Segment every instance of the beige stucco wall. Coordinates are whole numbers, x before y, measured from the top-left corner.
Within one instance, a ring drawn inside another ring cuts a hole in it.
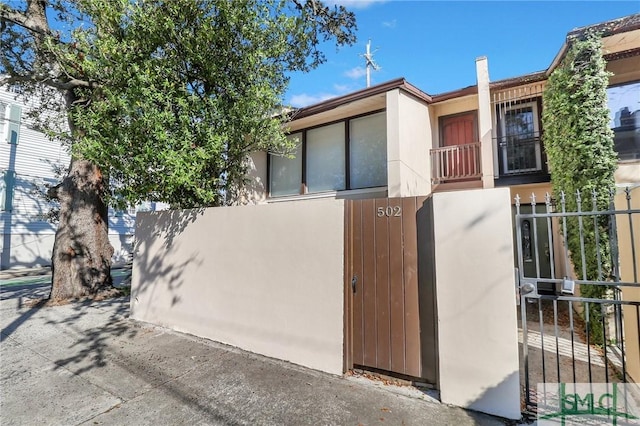
[[[442,116],[452,115],[469,111],[474,111],[478,109],[478,97],[475,95],[468,95],[463,97],[455,98],[432,105],[435,119],[437,124],[437,119]],[[439,134],[434,130],[434,138],[439,141]]]
[[[620,259],[620,269],[622,281],[635,282],[633,270],[634,263],[640,272],[640,214],[632,214],[633,235],[632,236],[628,216],[617,216],[617,230]],[[636,308],[626,305],[623,309],[623,315],[625,339],[625,347],[627,358],[626,370],[633,382],[640,383],[640,335]],[[640,209],[640,162],[634,163],[624,163],[620,165],[615,175],[617,184],[619,188],[615,199],[616,210],[626,210],[628,206],[624,187],[628,186],[630,190],[630,197],[631,209]],[[640,301],[640,288],[623,287],[623,301]],[[633,259],[631,241],[632,237],[635,245],[636,255]]]
[[[442,402],[514,419],[520,418],[520,399],[517,325],[515,296],[513,248],[511,228],[511,208],[509,188],[434,193],[432,197],[437,305],[438,317],[437,321],[439,356],[439,387]]]
[[[263,151],[256,151],[251,153],[248,159],[248,183],[246,184],[244,193],[239,201],[239,204],[255,204],[262,203],[266,201],[268,189],[267,178],[267,153]]]
[[[431,129],[428,107],[425,103],[400,90],[396,89],[387,93],[387,133],[388,189],[389,197],[401,197],[427,195],[431,192],[431,175],[429,154]]]
[[[492,138],[492,108],[490,98],[490,89],[489,80],[488,61],[486,57],[480,57],[476,59],[476,69],[478,92],[478,124],[479,140],[481,143],[481,155],[482,185],[485,189],[494,187],[494,154]]]
[[[136,234],[137,244],[133,268],[131,318],[163,326],[330,373],[341,374],[343,366],[343,278],[344,200],[324,199],[298,202],[138,214]]]
[[[628,82],[640,79],[640,56],[634,56],[620,59],[614,61],[610,61],[607,65],[607,70],[613,73],[609,80],[610,84],[616,84]]]

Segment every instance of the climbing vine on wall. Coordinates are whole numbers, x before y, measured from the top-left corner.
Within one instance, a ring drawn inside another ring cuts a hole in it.
[[[548,158],[554,195],[560,201],[560,194],[564,191],[567,211],[587,211],[593,208],[593,195],[595,190],[595,203],[598,210],[608,210],[610,203],[610,196],[615,189],[614,172],[617,166],[617,156],[614,149],[614,135],[609,126],[609,114],[606,91],[610,74],[606,69],[606,62],[603,56],[601,38],[595,34],[588,35],[570,40],[571,46],[563,61],[551,74],[543,95],[543,113],[544,143]],[[569,218],[567,243],[576,275],[579,279],[604,280],[611,278],[612,266],[609,242],[609,217],[601,216],[596,222],[590,217],[582,222],[582,239],[584,243],[584,263],[582,253],[580,226],[577,217]],[[590,330],[593,343],[603,344],[602,315],[599,304],[590,304]],[[583,286],[579,289],[583,297],[602,298],[607,288],[603,286]]]

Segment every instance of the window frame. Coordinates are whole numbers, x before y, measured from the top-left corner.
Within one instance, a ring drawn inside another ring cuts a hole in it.
[[[541,125],[540,107],[541,97],[534,97],[498,107],[498,120],[499,126],[498,145],[499,155],[501,158],[501,165],[500,176],[511,176],[544,172],[543,165]],[[510,136],[507,133],[507,114],[511,111],[525,109],[530,107],[533,115],[533,134],[532,139],[538,139],[534,146],[536,168],[524,169],[509,169],[507,138]]]
[[[633,85],[635,84],[640,85],[640,79],[636,80],[632,80],[624,82],[608,85],[606,89],[607,91],[607,108],[611,117],[613,111],[611,109],[609,99],[609,90],[624,86]],[[614,149],[616,153],[619,162],[637,162],[640,158],[640,153],[634,154],[636,155],[630,158],[626,157],[621,157],[616,145],[615,127],[609,127],[614,133],[614,140],[613,138],[614,145]],[[615,112],[612,119],[610,119],[610,122],[615,119]],[[640,131],[640,127],[635,130]],[[635,111],[631,111],[632,115]]]
[[[267,153],[267,189],[269,196],[276,198],[299,195],[301,191],[301,183],[298,186],[298,192],[290,194],[270,195],[272,194],[273,174],[272,170],[273,164],[273,156],[281,157],[277,154]],[[300,147],[295,149],[300,151],[300,158],[295,157],[288,160],[298,160],[301,162],[300,167],[301,171],[300,176],[302,182],[305,181],[305,160],[304,143],[306,138],[306,134],[300,131],[298,131],[287,134],[286,138],[295,135],[300,135]]]
[[[297,194],[281,195],[272,195],[271,191],[272,179],[272,154],[267,152],[267,198],[272,199],[301,196],[309,194],[328,194],[346,191],[386,187],[389,184],[382,186],[374,186],[358,188],[352,188],[351,181],[351,166],[350,155],[351,151],[350,144],[350,122],[357,119],[387,112],[386,108],[382,108],[364,113],[339,119],[316,125],[291,131],[290,134],[301,134],[302,173],[300,186],[300,190]],[[328,190],[309,192],[307,182],[307,177],[308,173],[307,166],[308,159],[307,150],[307,132],[316,129],[337,124],[344,123],[344,147],[345,163],[344,172],[345,188],[340,190]],[[385,147],[388,142],[385,134]],[[386,114],[382,115],[386,121]]]

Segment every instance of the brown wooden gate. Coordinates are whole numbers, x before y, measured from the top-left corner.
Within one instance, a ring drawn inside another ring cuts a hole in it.
[[[435,345],[432,353],[426,355],[421,347],[421,319],[418,268],[419,262],[417,214],[427,197],[410,197],[358,200],[346,200],[345,267],[345,295],[347,318],[346,333],[347,365],[372,368],[414,377],[428,377],[435,380]],[[427,331],[429,343],[433,343],[435,332],[435,323],[427,317],[426,324],[422,324],[423,332]],[[431,299],[428,310],[433,313]],[[425,363],[430,365],[425,372]]]

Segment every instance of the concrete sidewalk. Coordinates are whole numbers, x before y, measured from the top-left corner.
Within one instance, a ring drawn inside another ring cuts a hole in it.
[[[3,329],[0,347],[0,423],[4,425],[52,424],[57,425],[96,424],[121,425],[242,425],[246,424],[269,425],[503,425],[501,420],[441,404],[415,389],[390,386],[368,380],[333,376],[249,353],[216,343],[128,320],[129,300],[124,298],[43,308],[25,308],[25,301],[48,293],[48,286],[30,286],[0,287],[0,325]]]

